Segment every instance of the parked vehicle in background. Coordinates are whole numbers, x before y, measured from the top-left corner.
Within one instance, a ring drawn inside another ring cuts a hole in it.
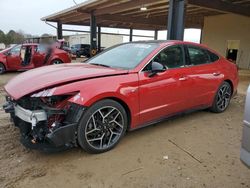
[[[5,87],[8,96],[4,108],[6,112],[10,113],[15,125],[21,129],[22,142],[25,146],[36,149],[60,148],[77,146],[78,144],[86,151],[92,153],[100,153],[113,149],[124,135],[126,131],[135,129],[161,121],[172,116],[196,110],[209,108],[212,112],[219,113],[224,112],[229,105],[231,98],[236,92],[238,81],[238,71],[236,65],[230,62],[212,50],[202,45],[180,41],[143,41],[118,45],[111,48],[90,59],[84,63],[74,63],[66,65],[48,66],[21,74],[11,80]]]
[[[241,153],[240,155],[241,161],[249,167],[250,167],[250,85],[247,92],[247,93],[245,109],[244,121],[243,133],[242,140]]]
[[[0,74],[1,74],[7,71],[12,71],[27,70],[47,65],[56,64],[69,63],[71,62],[71,58],[69,53],[64,50],[54,47],[48,46],[48,45],[32,43],[28,44],[29,43],[25,44],[16,45],[10,48],[0,51]]]
[[[90,57],[90,45],[88,44],[74,44],[76,45],[72,45],[71,48],[71,53],[75,55],[76,55],[76,57],[80,58],[82,56]]]

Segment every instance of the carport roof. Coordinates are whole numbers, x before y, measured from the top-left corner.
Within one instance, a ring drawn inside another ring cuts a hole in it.
[[[166,29],[169,4],[169,0],[89,0],[72,7],[48,16],[42,18],[41,21],[61,22],[62,24],[77,25],[84,25],[89,26],[90,22],[90,14],[93,13],[96,17],[97,25],[103,27],[123,28],[144,29],[155,29],[162,30]],[[208,1],[204,0],[188,0],[186,12],[186,20],[185,27],[190,28],[202,28],[204,19],[205,16],[209,16],[229,13],[233,13],[245,16],[250,16],[250,0],[212,0]],[[146,6],[147,10],[142,11],[141,8],[145,8]]]

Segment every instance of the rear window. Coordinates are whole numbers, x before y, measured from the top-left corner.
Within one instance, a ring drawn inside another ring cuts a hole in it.
[[[90,45],[83,45],[85,44],[81,45],[81,48],[90,48]]]
[[[208,50],[207,52],[210,58],[211,62],[215,62],[215,61],[219,60],[219,56],[215,54]]]
[[[200,48],[192,46],[188,46],[187,48],[188,50],[190,62],[190,65],[198,65],[210,63],[210,59],[206,51],[207,50],[204,50]]]

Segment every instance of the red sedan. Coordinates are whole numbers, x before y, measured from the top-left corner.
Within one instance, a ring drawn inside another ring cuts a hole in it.
[[[107,50],[89,60],[84,64],[54,65],[26,72],[11,80],[4,88],[8,94],[7,102],[4,108],[6,112],[10,113],[15,125],[21,129],[22,143],[28,147],[48,150],[56,148],[60,149],[79,145],[86,151],[92,153],[100,153],[112,149],[120,140],[128,130],[132,130],[161,121],[175,115],[201,109],[209,109],[213,112],[220,113],[226,110],[230,102],[231,97],[236,93],[238,82],[238,72],[236,66],[212,50],[204,46],[192,43],[177,41],[152,41],[148,42],[137,42],[122,44]]]
[[[53,47],[54,48],[50,47],[40,44],[33,43],[29,44],[17,45],[11,48],[5,49],[7,50],[0,51],[0,74],[1,74],[7,71],[12,71],[27,70],[47,65],[56,64],[66,63],[70,63],[71,61],[70,55],[65,51],[64,50]]]

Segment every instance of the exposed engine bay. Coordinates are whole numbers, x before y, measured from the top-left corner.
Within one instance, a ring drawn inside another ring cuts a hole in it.
[[[32,96],[26,96],[16,101],[12,100],[10,97],[6,97],[7,102],[4,106],[5,111],[11,114],[11,118],[16,126],[19,127],[21,134],[21,140],[22,144],[29,148],[36,149],[40,149],[46,151],[56,150],[60,150],[76,146],[76,141],[77,123],[81,117],[85,107],[72,103],[68,102],[68,99],[73,96],[64,95],[60,96],[40,97],[35,97],[39,95],[34,95]]]

